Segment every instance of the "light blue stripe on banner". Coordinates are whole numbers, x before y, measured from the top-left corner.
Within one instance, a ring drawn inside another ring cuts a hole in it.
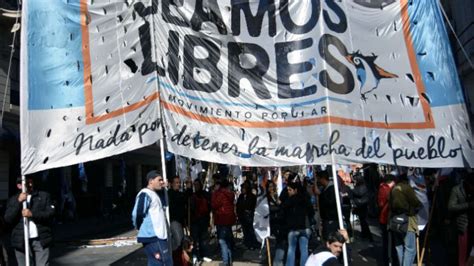
[[[191,100],[207,103],[219,104],[225,106],[233,106],[253,108],[267,109],[288,108],[302,107],[303,106],[314,105],[321,102],[332,101],[347,104],[351,104],[351,101],[339,98],[326,96],[306,101],[294,103],[284,104],[266,104],[251,103],[253,104],[246,103],[234,102],[222,101],[214,99],[210,99],[202,98],[195,96],[182,92],[180,92],[176,89],[170,84],[162,81],[159,81],[160,86],[172,92],[177,95],[187,98]],[[158,78],[154,77],[147,80],[147,83],[151,83]]]
[[[52,109],[84,106],[84,94],[82,44],[80,17],[80,0],[29,0],[28,5],[28,24],[25,30],[27,30],[28,68],[28,109],[33,110]]]
[[[408,9],[410,20],[410,24],[411,34],[419,68],[423,79],[424,85],[432,107],[449,105],[463,103],[464,99],[453,56],[441,13],[438,5],[438,1],[410,1]]]

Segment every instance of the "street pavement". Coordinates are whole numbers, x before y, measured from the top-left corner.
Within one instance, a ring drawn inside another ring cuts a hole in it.
[[[93,234],[86,238],[63,239],[56,244],[51,250],[51,265],[86,265],[90,266],[95,265],[146,265],[146,258],[141,245],[135,242],[136,231],[129,226],[115,228],[115,233],[111,229],[100,231],[99,225],[95,227],[99,232]],[[373,243],[357,239],[360,229],[356,223],[355,228],[355,240],[350,246],[352,257],[352,265],[377,265],[377,260],[380,260],[381,253],[380,232],[376,225],[370,227],[374,237]],[[241,239],[241,234],[237,233],[235,253],[233,266],[254,265],[267,265],[266,256],[266,250],[249,250],[243,246]],[[221,263],[220,258],[220,253],[214,237],[210,242],[213,262],[207,263],[202,263],[199,265],[210,266],[218,265]],[[316,240],[313,239],[312,247],[316,247]],[[102,240],[97,241],[97,239],[106,239]]]

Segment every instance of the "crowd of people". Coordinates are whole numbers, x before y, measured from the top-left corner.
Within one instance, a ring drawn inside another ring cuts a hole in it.
[[[247,249],[256,249],[260,247],[253,227],[258,191],[263,191],[268,201],[272,244],[272,265],[336,265],[342,263],[342,244],[348,244],[347,255],[351,264],[351,241],[374,242],[374,236],[369,226],[369,219],[378,221],[382,243],[382,265],[413,265],[420,256],[421,250],[427,250],[424,262],[433,265],[465,265],[472,249],[474,193],[473,185],[474,181],[473,173],[465,170],[447,172],[443,170],[428,169],[423,171],[408,169],[383,174],[371,165],[363,169],[357,169],[351,175],[350,181],[331,177],[331,171],[321,170],[315,172],[315,178],[304,177],[285,169],[282,174],[282,186],[279,194],[276,175],[266,178],[259,177],[256,172],[245,175],[239,187],[229,178],[215,174],[210,181],[203,174],[193,181],[187,180],[181,189],[181,179],[177,176],[170,179],[169,202],[170,210],[171,246],[175,265],[190,265],[198,261],[210,261],[209,239],[214,225],[222,260],[225,265],[232,265],[235,244],[233,231],[239,224],[243,235],[243,243]],[[341,231],[338,219],[334,181],[339,183],[339,195],[344,225]],[[351,226],[355,219],[352,215],[356,216],[361,229],[357,235]],[[182,264],[183,253],[190,264]]]
[[[234,231],[239,227],[243,235],[243,244],[248,249],[257,249],[261,247],[254,230],[254,215],[259,196],[264,195],[268,203],[272,245],[271,261],[273,265],[338,265],[342,263],[342,247],[346,243],[348,260],[351,265],[351,241],[373,242],[375,235],[371,230],[370,222],[374,231],[374,221],[378,222],[382,245],[381,265],[411,265],[419,259],[430,265],[467,265],[470,255],[472,260],[474,225],[474,173],[468,169],[448,170],[426,169],[422,172],[418,168],[383,172],[373,170],[377,167],[370,165],[362,169],[356,169],[348,180],[338,176],[332,177],[330,170],[318,169],[311,178],[299,175],[289,170],[283,170],[280,180],[276,173],[264,178],[257,172],[246,173],[237,187],[233,177],[215,174],[209,179],[204,171],[194,180],[174,177],[169,180],[169,187],[158,170],[149,172],[146,177],[146,186],[137,194],[132,214],[133,225],[138,229],[137,242],[142,243],[150,265],[193,265],[199,261],[210,262],[214,254],[209,247],[211,236],[216,237],[224,265],[231,265],[235,255]],[[26,179],[27,192],[20,191],[9,200],[4,220],[13,229],[11,239],[19,265],[24,265],[23,217],[29,218],[31,258],[38,265],[48,265],[51,240],[51,221],[55,211],[48,194],[35,189],[33,180]],[[341,205],[343,225],[341,230],[337,208],[337,201]],[[354,214],[360,226],[360,234],[353,230]],[[335,193],[335,181],[339,189],[339,200]],[[25,201],[28,208],[21,209]],[[17,187],[21,189],[20,178]]]

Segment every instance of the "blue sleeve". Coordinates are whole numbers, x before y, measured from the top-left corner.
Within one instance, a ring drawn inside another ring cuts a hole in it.
[[[149,205],[150,205],[150,200],[149,196],[145,193],[141,193],[137,198],[135,204],[132,214],[132,221],[135,227],[139,230],[143,222],[143,221],[147,214]]]

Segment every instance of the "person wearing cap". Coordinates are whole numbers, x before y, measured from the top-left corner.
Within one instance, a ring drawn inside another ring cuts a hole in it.
[[[18,265],[26,265],[25,258],[24,224],[22,217],[28,218],[28,226],[30,253],[30,260],[36,265],[49,265],[49,247],[52,241],[51,223],[55,213],[55,209],[51,201],[49,193],[42,191],[35,190],[33,181],[30,177],[26,179],[26,192],[21,192],[22,188],[22,181],[20,176],[17,180],[17,188],[21,191],[9,199],[4,217],[5,221],[10,225],[14,226],[11,237],[11,244],[14,249]],[[22,206],[25,201],[27,202],[27,208],[23,209]]]
[[[148,265],[173,265],[172,259],[167,240],[168,236],[166,214],[165,207],[162,203],[160,198],[157,193],[165,188],[165,182],[161,174],[157,170],[152,170],[146,175],[147,186],[144,188],[137,194],[134,207],[132,213],[132,222],[136,229],[138,229],[137,242],[142,243],[148,259]]]

